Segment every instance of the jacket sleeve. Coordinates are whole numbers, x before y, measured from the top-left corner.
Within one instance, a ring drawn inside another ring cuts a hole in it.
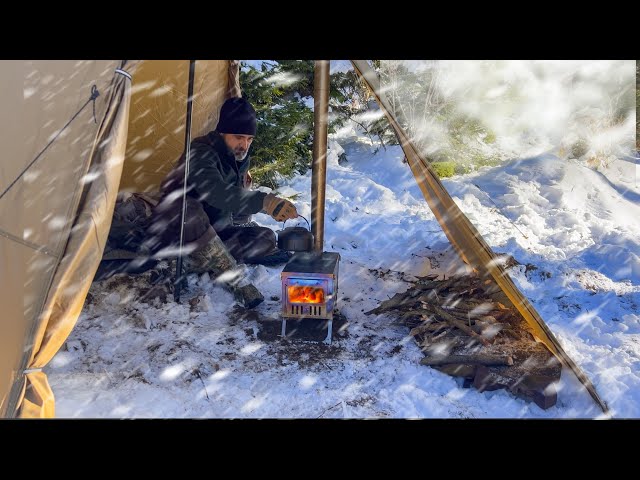
[[[215,150],[206,145],[196,144],[192,145],[189,178],[189,182],[194,189],[198,199],[215,208],[225,211],[229,211],[235,214],[254,214],[262,210],[264,198],[267,194],[263,192],[246,190],[239,186],[228,183],[224,179],[220,169],[221,165],[221,160]]]

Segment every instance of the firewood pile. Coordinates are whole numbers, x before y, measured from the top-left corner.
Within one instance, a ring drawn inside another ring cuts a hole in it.
[[[527,323],[496,284],[491,280],[482,280],[476,277],[452,277],[445,280],[436,280],[437,276],[420,277],[410,289],[384,302],[366,314],[391,314],[410,329],[409,335],[413,336],[425,355],[421,363],[453,376],[462,377],[465,388],[472,386],[481,391],[506,389],[516,396],[535,403],[544,410],[556,404],[557,398],[554,382],[560,380],[561,364],[545,346],[535,340]]]

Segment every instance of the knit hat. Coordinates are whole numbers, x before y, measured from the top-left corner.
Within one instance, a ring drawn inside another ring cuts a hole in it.
[[[255,136],[256,132],[256,112],[250,103],[246,99],[239,97],[227,99],[221,107],[219,120],[216,129],[220,133],[238,134]]]

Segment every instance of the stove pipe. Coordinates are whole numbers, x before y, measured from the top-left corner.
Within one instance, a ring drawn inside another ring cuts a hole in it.
[[[314,251],[320,255],[323,251],[326,178],[326,168],[328,121],[328,110],[330,75],[330,60],[316,60],[314,71],[314,127],[311,204],[311,229],[314,236]]]

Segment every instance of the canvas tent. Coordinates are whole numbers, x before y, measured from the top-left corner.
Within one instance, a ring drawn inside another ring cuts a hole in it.
[[[3,83],[3,112],[0,125],[0,138],[5,151],[0,164],[0,301],[3,311],[0,333],[0,417],[50,417],[54,415],[53,396],[42,369],[63,344],[75,324],[100,261],[110,226],[118,189],[154,190],[183,147],[189,61],[2,61],[0,67]],[[238,95],[238,61],[197,61],[194,91],[192,133],[198,136],[217,124],[217,111],[226,97]]]
[[[4,110],[0,132],[6,154],[0,162],[0,304],[4,308],[0,332],[0,417],[54,417],[54,398],[42,368],[51,360],[73,329],[102,256],[118,190],[154,190],[183,148],[189,61],[14,61],[0,63],[0,70],[4,83]],[[355,68],[372,90],[399,137],[419,186],[448,238],[462,258],[480,273],[493,278],[552,352],[581,379],[597,402],[606,409],[587,378],[564,352],[537,313],[499,265],[489,247],[454,202],[384,104],[385,100],[374,74],[364,61],[353,61]],[[192,136],[201,135],[215,126],[220,105],[227,97],[239,95],[238,61],[198,61],[195,76]]]

